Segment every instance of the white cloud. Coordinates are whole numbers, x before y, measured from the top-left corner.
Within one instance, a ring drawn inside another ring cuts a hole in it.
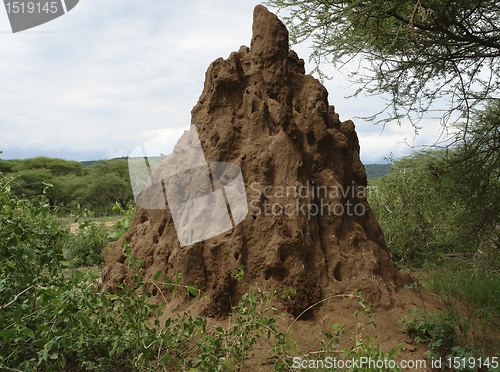
[[[60,157],[77,160],[86,160],[126,155],[150,136],[165,130],[179,136],[190,125],[190,112],[201,94],[206,70],[211,62],[219,57],[227,58],[231,52],[250,44],[253,8],[259,2],[254,0],[196,0],[185,2],[150,0],[139,1],[125,0],[83,0],[67,15],[31,30],[12,35],[5,12],[0,11],[0,148],[5,158],[22,158],[40,155]],[[395,148],[395,144],[408,136],[407,130],[384,133],[378,137],[380,129],[357,119],[356,124],[361,143],[362,159],[366,162],[378,162]],[[343,97],[353,92],[341,88],[349,85],[339,73],[339,78],[325,83],[330,93],[330,103],[335,105],[342,120],[372,114],[380,101],[361,98],[347,100]],[[305,44],[295,47],[300,57],[307,61],[309,50]]]

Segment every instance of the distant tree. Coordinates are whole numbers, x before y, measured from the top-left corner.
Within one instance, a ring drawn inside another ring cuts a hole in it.
[[[64,206],[63,211],[76,211],[78,206],[87,208],[98,214],[105,214],[111,212],[113,205],[118,202],[125,211],[129,202],[134,201],[130,183],[127,159],[123,158],[103,161],[93,161],[91,165],[84,168],[82,163],[60,159],[39,157],[30,159],[18,160],[9,160],[0,162],[0,171],[16,178],[11,182],[12,192],[17,196],[30,198],[42,196],[48,200],[51,207]]]
[[[292,42],[297,43],[309,38],[313,39],[313,51],[311,57],[316,64],[316,71],[321,74],[320,63],[329,61],[338,67],[358,56],[362,58],[359,69],[350,74],[350,78],[359,85],[358,93],[390,96],[389,101],[384,109],[374,115],[383,123],[408,117],[417,130],[418,120],[432,108],[432,104],[444,97],[449,107],[440,114],[445,124],[455,110],[468,116],[475,105],[494,98],[500,87],[500,3],[494,0],[311,0],[268,0],[268,5],[287,10],[285,20],[290,30]]]
[[[16,177],[12,184],[12,191],[18,196],[32,197],[44,195],[48,200],[51,206],[59,205],[63,203],[67,204],[68,200],[61,194],[64,184],[59,180],[69,175],[78,176],[83,175],[83,168],[81,163],[62,159],[42,157],[38,157],[21,160],[10,160],[2,162],[1,170]]]
[[[52,174],[50,170],[42,168],[38,169],[26,169],[15,172],[15,179],[11,183],[11,187],[12,191],[15,195],[28,197],[28,198],[43,194],[43,191],[47,189],[49,186],[50,179],[52,178]]]
[[[50,170],[51,174],[56,177],[71,174],[81,175],[83,171],[82,163],[75,161],[70,161],[57,158],[37,157],[35,158],[31,158],[20,161],[15,162],[12,168],[12,171],[20,171],[30,169],[46,169]]]
[[[102,209],[111,208],[117,201],[123,209],[126,209],[127,204],[133,200],[133,196],[130,182],[127,159],[114,159],[108,161],[98,162],[86,168],[88,173],[85,178],[87,185],[82,196],[87,202],[93,204],[95,209]]]

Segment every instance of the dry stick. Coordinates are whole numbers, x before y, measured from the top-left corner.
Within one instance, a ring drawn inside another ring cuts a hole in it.
[[[15,296],[13,300],[7,304],[2,306],[0,306],[0,310],[3,310],[10,306],[15,302],[16,302],[19,297],[24,293],[33,288],[33,285],[32,285],[21,292]]]

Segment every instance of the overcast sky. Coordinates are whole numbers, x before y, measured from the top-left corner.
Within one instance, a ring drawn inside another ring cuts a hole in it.
[[[177,140],[190,123],[190,112],[202,92],[205,72],[212,61],[220,57],[226,58],[242,45],[250,46],[253,8],[260,2],[253,0],[192,0],[184,1],[162,0],[80,0],[79,4],[67,14],[53,21],[29,30],[13,34],[5,11],[0,8],[0,150],[4,152],[0,157],[6,159],[46,156],[82,161],[126,156],[143,142],[162,134],[168,134],[169,141],[163,153],[168,154]],[[345,99],[353,90],[340,72],[326,70],[336,77],[325,82],[331,104],[335,106],[341,120],[353,119],[360,139],[362,162],[367,163],[382,163],[392,152],[397,158],[411,151],[404,141],[412,143],[414,135],[411,126],[390,125],[384,129],[354,117],[371,115],[379,110],[382,104],[381,99],[361,97]],[[432,143],[438,138],[439,126],[438,121],[426,127],[417,138],[416,144]],[[310,50],[306,44],[293,47],[307,63]]]

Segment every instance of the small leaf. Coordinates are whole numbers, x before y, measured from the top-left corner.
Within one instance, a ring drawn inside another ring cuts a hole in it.
[[[11,238],[6,244],[6,247],[12,247],[16,245],[18,240],[17,241],[17,237],[15,237]]]
[[[198,297],[198,291],[195,287],[191,286],[188,286],[188,290],[191,295],[196,297],[197,295]]]
[[[334,337],[329,333],[325,332],[322,330],[320,331],[327,337],[331,339],[332,338]]]
[[[43,332],[47,332],[50,331],[50,328],[46,326],[42,325],[37,325],[37,327],[36,325],[37,329]]]
[[[84,277],[83,273],[81,271],[77,270],[75,270],[74,275],[75,275],[75,279],[79,282],[83,281]]]
[[[181,281],[182,277],[182,273],[179,273],[177,278],[175,282],[177,284]]]
[[[115,231],[111,233],[106,237],[109,239],[114,241],[118,239],[122,236],[122,233],[118,232],[119,231]]]
[[[25,335],[31,338],[34,338],[34,334],[32,330],[28,328],[23,328],[19,331]]]
[[[162,272],[162,270],[159,270],[155,275],[153,279],[154,280],[156,281],[160,276]]]
[[[104,306],[107,307],[109,306],[109,301],[108,297],[103,294],[102,296],[101,294],[101,300]]]
[[[144,266],[144,262],[138,257],[134,256],[131,258],[140,266]]]
[[[67,261],[62,261],[60,262],[61,264],[62,265],[69,268],[73,268],[73,266],[71,262]]]
[[[126,250],[127,248],[128,247],[126,238],[124,236],[123,241],[122,250],[123,254]]]
[[[25,248],[24,250],[27,257],[31,259],[35,259],[36,257],[36,253],[30,248]]]

